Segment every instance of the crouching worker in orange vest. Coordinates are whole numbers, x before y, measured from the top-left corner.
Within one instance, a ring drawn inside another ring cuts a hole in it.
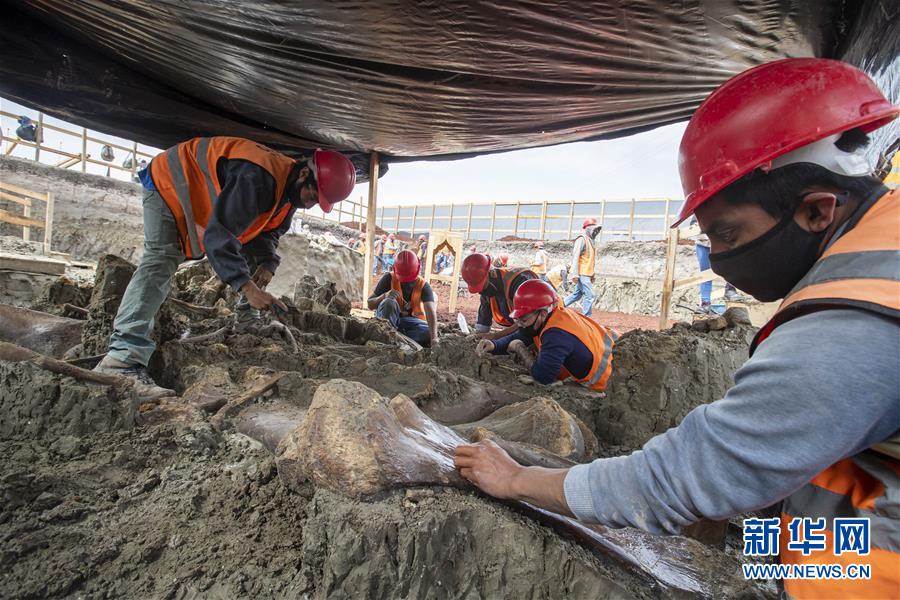
[[[492,267],[491,256],[474,252],[464,259],[461,269],[461,274],[468,287],[469,293],[480,293],[480,304],[475,329],[477,335],[486,339],[499,339],[514,332],[516,328],[510,315],[513,305],[514,294],[523,283],[537,278],[536,274],[525,268]],[[499,331],[491,333],[492,322],[504,327]]]
[[[367,302],[369,309],[375,310],[375,316],[386,320],[401,333],[423,346],[430,346],[436,344],[438,339],[437,326],[436,299],[431,287],[419,276],[420,266],[419,259],[413,251],[404,250],[397,253],[392,272],[385,273],[379,281]]]
[[[570,378],[598,392],[604,392],[612,370],[612,349],[618,336],[613,330],[603,327],[591,319],[559,305],[559,298],[554,288],[546,282],[534,279],[524,283],[516,290],[511,316],[519,329],[513,333],[497,340],[482,339],[475,348],[478,355],[490,352],[497,354],[516,353],[537,382],[547,384]],[[537,356],[528,348],[532,343],[537,350]]]
[[[900,210],[900,190],[889,191],[874,174],[868,134],[894,120],[899,112],[860,69],[836,60],[795,58],[759,65],[725,82],[700,105],[687,126],[680,145],[679,167],[686,200],[675,226],[694,213],[711,244],[711,270],[763,302],[784,298],[774,317],[756,334],[749,359],[734,375],[735,384],[721,400],[696,407],[675,427],[647,442],[640,451],[562,470],[521,467],[493,443],[458,447],[456,462],[463,475],[493,496],[522,499],[541,507],[614,528],[629,526],[671,535],[701,518],[722,520],[781,502],[780,518],[744,520],[744,552],[751,563],[766,563],[769,555],[780,555],[782,584],[789,598],[897,598],[900,593]]]
[[[144,255],[124,294],[115,320],[108,353],[96,370],[136,378],[146,395],[171,395],[172,391],[155,385],[145,369],[156,345],[151,338],[155,317],[171,286],[172,277],[181,261],[207,256],[218,277],[244,296],[236,313],[242,315],[282,304],[265,290],[280,261],[276,251],[280,237],[288,230],[294,210],[318,205],[327,213],[335,203],[348,197],[355,183],[355,170],[349,159],[334,151],[316,150],[310,160],[300,162],[247,139],[228,137],[192,138],[157,155],[140,175],[144,188]]]

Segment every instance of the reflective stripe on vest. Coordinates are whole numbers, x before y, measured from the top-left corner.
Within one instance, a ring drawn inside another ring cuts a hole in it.
[[[296,164],[294,160],[249,140],[230,137],[214,137],[210,138],[194,138],[170,148],[151,161],[150,170],[155,186],[175,217],[182,245],[187,258],[199,258],[204,254],[203,235],[222,187],[214,167],[220,158],[245,160],[263,168],[274,178],[276,191],[272,209],[261,215],[244,231],[236,237],[244,245],[264,231],[270,231],[279,227],[290,212],[290,203],[282,203],[287,182]]]
[[[849,565],[869,565],[871,569],[871,580],[785,580],[785,590],[792,598],[891,598],[900,595],[900,461],[873,451],[866,451],[848,459],[841,460],[827,469],[785,500],[782,512],[780,554],[782,564],[804,564],[808,563],[840,565],[845,568]],[[834,554],[834,518],[868,518],[870,525],[870,550],[868,555],[853,553]],[[824,518],[826,522],[825,533],[826,549],[804,556],[802,552],[788,549],[786,544],[790,539],[789,524],[793,518]]]
[[[584,244],[581,255],[578,260],[579,276],[594,276],[595,272],[595,260],[596,250],[592,241],[589,236],[582,232],[581,236],[584,240]]]
[[[583,385],[599,392],[605,391],[612,369],[612,349],[619,336],[615,331],[602,326],[591,319],[568,309],[562,307],[558,307],[551,312],[549,318],[540,335],[533,340],[539,351],[542,343],[541,338],[548,330],[556,328],[574,335],[592,353],[592,366],[586,376],[582,378],[576,378],[563,367],[557,379],[565,379],[572,378]]]
[[[490,283],[497,283],[499,277],[500,289],[506,300],[507,309],[511,311],[513,308],[513,296],[511,287],[516,278],[524,274],[529,275],[528,279],[534,279],[538,277],[530,270],[525,268],[515,268],[511,269],[501,268],[494,268],[489,276]],[[496,296],[491,296],[489,300],[492,313],[493,321],[498,324],[507,327],[513,325],[512,320],[508,313],[504,314],[501,309]]]
[[[409,307],[409,315],[417,318],[421,320],[427,320],[424,311],[421,299],[425,281],[422,277],[417,277],[410,294]],[[392,289],[398,292],[405,303],[406,301],[403,295],[401,284],[398,277],[395,273],[391,272],[391,285]],[[401,313],[405,312],[405,308],[401,305]]]
[[[881,443],[852,457],[841,460],[830,466],[785,500],[782,517],[781,562],[785,564],[871,564],[871,580],[785,580],[785,592],[795,598],[897,597],[900,593],[900,462],[897,458],[874,450],[891,444]],[[751,353],[781,324],[809,312],[836,308],[855,307],[900,319],[900,191],[894,190],[860,208],[862,216],[849,223],[847,231],[830,246],[816,264],[788,295],[774,316],[758,333],[751,347]],[[834,557],[833,519],[842,517],[870,518],[871,552],[866,556],[848,552]],[[793,517],[826,518],[826,550],[803,556],[802,552],[788,550],[789,531],[787,527]]]

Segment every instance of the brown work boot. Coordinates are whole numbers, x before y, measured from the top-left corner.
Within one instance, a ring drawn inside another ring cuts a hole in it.
[[[126,377],[135,380],[135,392],[141,398],[150,401],[176,395],[174,390],[158,386],[149,375],[143,365],[126,363],[113,358],[108,355],[93,369],[98,372]]]

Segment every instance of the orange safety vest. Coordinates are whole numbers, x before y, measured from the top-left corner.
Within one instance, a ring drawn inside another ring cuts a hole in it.
[[[426,318],[421,298],[425,284],[425,280],[421,277],[417,277],[414,283],[409,302],[410,309],[409,315],[424,321]],[[399,293],[401,298],[405,300],[398,276],[393,272],[391,272],[391,287]],[[401,313],[405,312],[403,309]]]
[[[529,279],[534,279],[538,277],[530,270],[525,268],[515,268],[511,269],[503,268],[493,268],[490,275],[492,283],[500,283],[499,287],[505,296],[507,309],[513,309],[513,295],[511,292],[511,287],[514,280],[519,276],[523,274],[530,275]],[[496,296],[489,297],[493,321],[498,324],[507,327],[514,324],[509,314],[502,311]]]
[[[595,273],[595,262],[596,250],[593,243],[589,236],[584,233],[579,236],[584,238],[584,246],[578,261],[579,272],[578,273],[579,276],[586,276],[593,277]]]
[[[851,457],[840,460],[823,471],[783,502],[779,555],[783,564],[869,564],[871,569],[871,580],[835,580],[789,579],[784,581],[786,594],[794,598],[897,598],[900,594],[900,466],[900,455],[889,446],[898,440],[888,440]],[[751,353],[780,325],[798,316],[821,310],[846,307],[860,308],[900,319],[900,280],[897,275],[900,256],[900,190],[893,190],[860,210],[862,217],[830,246],[807,274],[785,298],[775,315],[758,333],[751,347]],[[870,554],[843,553],[834,557],[833,519],[839,517],[870,518]],[[790,535],[788,525],[794,517],[826,518],[826,550],[813,552],[807,556],[787,548]]]
[[[202,257],[204,253],[203,236],[222,186],[218,179],[216,166],[220,158],[246,160],[262,167],[272,175],[277,186],[272,209],[261,215],[237,238],[244,245],[263,232],[277,229],[290,212],[291,204],[287,203],[278,210],[280,200],[283,196],[287,180],[297,161],[250,140],[233,137],[210,137],[192,139],[172,147],[157,156],[151,161],[150,170],[155,187],[175,217],[181,243],[187,258],[194,259]]]
[[[619,336],[616,332],[579,313],[560,306],[552,311],[549,318],[540,335],[534,338],[535,345],[539,351],[541,347],[541,337],[548,331],[555,328],[565,331],[573,335],[591,351],[593,358],[591,368],[585,377],[577,379],[563,367],[557,379],[563,380],[570,377],[596,391],[603,392],[606,387],[612,371],[612,352],[615,342]]]

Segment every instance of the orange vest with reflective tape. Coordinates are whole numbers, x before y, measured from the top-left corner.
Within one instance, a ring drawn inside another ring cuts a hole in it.
[[[296,164],[295,160],[250,140],[233,137],[210,137],[192,139],[172,147],[157,156],[151,161],[150,170],[155,187],[175,217],[181,243],[187,258],[200,258],[204,255],[203,235],[222,187],[218,179],[216,166],[220,158],[246,160],[262,167],[273,176],[276,186],[276,191],[272,209],[261,215],[243,232],[236,237],[244,245],[262,232],[273,230],[280,226],[289,213],[291,206],[289,202],[279,209],[279,201],[283,196],[288,178]]]
[[[425,280],[421,277],[417,277],[415,281],[410,295],[408,315],[422,320],[426,320],[422,302],[422,294],[425,284]],[[399,279],[395,273],[391,272],[391,288],[399,293],[401,298],[405,300]],[[401,303],[401,315],[407,312]]]
[[[525,268],[492,268],[489,276],[491,283],[499,283],[499,287],[505,297],[507,309],[510,310],[513,308],[513,295],[511,291],[512,284],[517,277],[524,274],[530,275],[529,279],[534,279],[538,277],[530,270]],[[507,327],[514,324],[509,314],[502,311],[496,296],[489,297],[493,321],[498,324]]]
[[[584,378],[576,378],[563,367],[557,379],[572,378],[595,391],[604,392],[612,371],[612,352],[614,344],[619,336],[614,330],[602,326],[588,317],[560,306],[554,309],[539,336],[534,338],[535,345],[540,351],[541,345],[541,337],[548,331],[555,328],[565,331],[573,335],[590,350],[593,357],[591,369]]]
[[[578,273],[579,276],[594,276],[595,272],[595,262],[596,250],[594,246],[593,241],[590,237],[583,232],[580,237],[584,238],[584,245],[578,261],[579,272]]]
[[[784,501],[780,537],[780,556],[782,564],[867,564],[871,566],[871,580],[832,580],[792,579],[784,581],[786,594],[795,598],[900,598],[900,456],[889,446],[898,440],[888,440],[854,456],[840,460],[826,469]],[[772,319],[759,331],[751,347],[751,353],[781,324],[793,318],[820,310],[850,307],[868,310],[900,320],[900,190],[893,190],[860,210],[862,216],[848,225],[848,230],[829,247],[807,274],[787,296]],[[834,557],[833,519],[839,517],[870,518],[871,551],[865,556],[846,552]],[[827,549],[804,556],[801,552],[786,549],[791,536],[787,526],[794,517],[825,518]],[[866,349],[856,348],[848,351],[860,352]]]

